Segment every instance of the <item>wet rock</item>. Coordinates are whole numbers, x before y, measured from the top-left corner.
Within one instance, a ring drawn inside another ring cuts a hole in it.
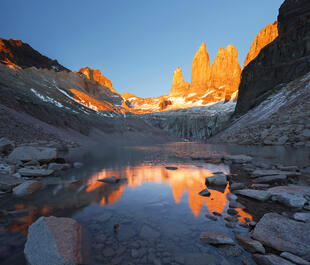
[[[264,255],[258,254],[254,254],[253,257],[254,261],[259,265],[294,265],[294,264],[287,260],[273,254]]]
[[[10,153],[15,147],[15,146],[14,142],[6,138],[0,138],[0,153],[6,154],[6,155]]]
[[[117,178],[113,176],[112,177],[108,177],[101,179],[98,180],[98,181],[106,183],[113,184],[120,182],[120,179]]]
[[[7,192],[11,192],[13,188],[25,182],[25,180],[11,176],[5,175],[0,175],[0,190],[3,191]]]
[[[293,216],[295,220],[304,222],[309,223],[310,223],[310,213],[306,213],[298,212],[299,213],[295,213],[294,216]]]
[[[218,249],[225,255],[231,257],[238,257],[242,255],[242,251],[238,246],[226,245],[222,245],[218,246]]]
[[[229,222],[235,222],[239,219],[235,216],[224,216],[224,220],[225,220]]]
[[[201,196],[209,197],[211,194],[209,190],[207,189],[205,189],[199,192],[200,197]]]
[[[249,223],[251,221],[250,218],[246,217],[243,218],[245,222]]]
[[[225,174],[221,173],[218,173],[213,175],[209,177],[206,177],[205,180],[205,184],[208,185],[222,186],[226,186],[227,184],[227,176]]]
[[[245,188],[245,184],[241,183],[240,183],[234,182],[236,183],[232,183],[229,188],[231,192],[232,191],[237,190]]]
[[[253,159],[252,157],[245,155],[231,155],[227,156],[224,156],[223,159],[225,160],[232,161],[232,163],[240,164],[247,163],[251,162]]]
[[[246,207],[242,204],[234,200],[231,200],[229,203],[229,207],[232,208],[236,208],[245,209]]]
[[[280,255],[280,257],[282,257],[294,263],[294,264],[305,265],[310,265],[310,262],[307,261],[297,256],[287,252],[282,252]]]
[[[248,237],[246,237],[236,233],[235,236],[236,241],[246,250],[249,252],[254,253],[258,253],[265,254],[265,249],[262,244],[258,241],[252,239]]]
[[[253,238],[261,242],[266,246],[273,248],[279,251],[288,252],[299,256],[307,260],[310,260],[310,239],[309,234],[304,231],[310,231],[310,224],[306,223],[298,222],[282,216],[276,213],[266,213],[260,220],[256,225],[253,232]]]
[[[205,214],[205,218],[206,217],[211,220],[216,221],[219,219],[215,216],[211,214]]]
[[[65,170],[70,168],[70,164],[64,163],[66,164],[54,163],[50,163],[48,167],[48,170],[52,170],[57,171]]]
[[[229,235],[221,233],[215,232],[206,232],[201,235],[200,239],[202,242],[214,245],[235,245],[234,241],[232,239]]]
[[[24,251],[27,261],[32,265],[73,265],[82,263],[81,248],[81,227],[76,221],[70,218],[59,218],[53,216],[49,217],[41,217],[34,223],[30,226]]]
[[[228,221],[225,225],[226,227],[231,228],[235,228],[236,226],[236,222]]]
[[[251,221],[249,224],[251,227],[255,227],[257,223],[255,221]]]
[[[279,186],[277,187],[270,188],[269,187],[268,192],[274,199],[276,201],[286,206],[296,208],[301,208],[308,202],[305,198],[306,195],[310,196],[310,187],[304,186]]]
[[[165,167],[167,170],[177,170],[179,168],[176,167],[169,166]]]
[[[256,189],[264,189],[270,187],[270,185],[268,184],[251,184],[251,188]]]
[[[285,175],[272,175],[274,176],[269,176],[259,177],[253,180],[254,183],[268,183],[279,182],[279,181],[281,182],[287,180],[287,176]]]
[[[13,195],[17,197],[20,197],[29,195],[41,189],[42,188],[42,184],[40,182],[36,181],[26,181],[14,188],[13,189]]]
[[[84,164],[80,162],[74,162],[73,165],[74,168],[79,168],[83,167]]]
[[[229,194],[226,194],[226,198],[230,201],[234,201],[238,199],[238,198],[235,194],[231,193],[227,193]]]
[[[149,227],[150,226],[144,225],[141,230],[139,235],[140,235],[141,238],[151,240],[156,239],[160,237],[160,233],[154,229]]]
[[[20,146],[16,148],[12,151],[12,152],[8,157],[9,161],[27,161],[36,160],[40,162],[47,162],[52,161],[57,159],[57,149],[55,148],[44,147],[24,146]]]
[[[48,169],[36,169],[26,168],[22,168],[18,170],[18,172],[21,176],[30,177],[44,177],[52,175],[54,172],[54,170]]]
[[[229,215],[233,215],[233,216],[238,214],[238,211],[234,210],[236,209],[230,208],[227,210],[227,212]]]
[[[234,191],[234,193],[257,200],[261,201],[265,201],[269,199],[271,195],[269,192],[261,190],[247,189],[242,189],[244,190],[240,190]]]
[[[218,217],[222,216],[222,214],[218,212],[214,211],[213,214],[216,216],[220,216]]]
[[[248,224],[244,222],[240,221],[239,223],[238,221],[238,225],[245,228],[249,228],[249,224]]]
[[[282,171],[299,171],[299,168],[296,166],[285,166],[277,165],[277,168]]]
[[[271,176],[278,175],[294,176],[298,176],[301,174],[298,172],[289,171],[273,170],[264,170],[258,169],[252,172],[252,177],[256,178],[257,177]]]

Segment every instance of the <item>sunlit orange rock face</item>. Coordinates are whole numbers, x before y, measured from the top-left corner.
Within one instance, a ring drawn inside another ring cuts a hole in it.
[[[193,60],[192,64],[191,85],[190,91],[193,93],[197,93],[203,91],[204,93],[208,89],[211,76],[211,68],[209,59],[209,55],[206,49],[206,44],[202,43],[197,52]]]
[[[178,67],[174,72],[173,77],[173,81],[171,90],[169,94],[169,96],[173,96],[182,95],[185,93],[188,94],[189,92],[190,85],[189,83],[184,81],[181,69]]]
[[[278,23],[277,21],[272,24],[269,24],[259,32],[252,44],[250,48],[250,50],[247,55],[244,64],[244,68],[258,55],[262,48],[263,48],[274,40],[278,37]]]
[[[108,87],[112,92],[117,93],[112,86],[112,82],[108,79],[102,74],[101,73],[99,69],[92,69],[88,67],[84,67],[79,70],[79,72],[83,73],[88,79],[93,80],[97,82],[103,86]]]
[[[218,91],[223,93],[222,96],[227,100],[236,98],[241,76],[241,69],[240,65],[238,61],[238,52],[236,48],[232,45],[228,45],[226,49],[222,47],[220,48],[216,57],[212,65],[211,76],[210,83],[211,81],[211,87]]]

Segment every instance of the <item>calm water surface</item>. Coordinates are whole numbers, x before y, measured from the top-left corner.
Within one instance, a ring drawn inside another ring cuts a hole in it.
[[[24,210],[20,214],[0,223],[0,264],[26,264],[23,254],[23,248],[28,227],[40,216],[65,216],[75,218],[83,227],[83,255],[85,264],[192,264],[241,264],[241,259],[249,256],[246,252],[240,257],[227,257],[219,249],[200,242],[201,233],[209,231],[225,232],[233,236],[232,229],[226,227],[222,217],[217,221],[211,221],[204,216],[215,211],[225,216],[229,205],[225,195],[230,192],[228,185],[218,190],[210,189],[211,197],[202,197],[197,194],[205,188],[205,178],[218,170],[230,174],[230,166],[223,164],[217,165],[191,160],[189,156],[198,155],[227,154],[238,154],[243,153],[289,165],[296,164],[300,165],[309,163],[306,150],[274,147],[261,148],[211,145],[192,143],[173,143],[173,144],[149,146],[103,148],[87,154],[83,159],[85,166],[80,169],[72,169],[56,177],[44,179],[44,189],[37,193],[24,199],[15,199],[11,197],[0,198],[1,209],[12,210]],[[108,184],[97,181],[110,175],[122,179],[118,184]],[[250,213],[237,208],[241,221],[245,217],[252,218]],[[244,234],[248,234],[248,229],[239,226],[233,230]],[[116,223],[121,226],[118,232],[114,232],[113,227]],[[167,170],[166,166],[175,166],[178,170]]]

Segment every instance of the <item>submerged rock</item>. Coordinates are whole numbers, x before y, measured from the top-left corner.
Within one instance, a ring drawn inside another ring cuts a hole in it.
[[[98,181],[106,183],[112,184],[120,182],[120,179],[117,178],[113,176],[111,177],[107,177],[103,179],[99,179]]]
[[[36,181],[27,181],[23,183],[14,188],[13,189],[13,195],[17,197],[20,197],[29,195],[41,189],[42,188],[42,184],[40,182]]]
[[[233,240],[229,235],[221,233],[215,232],[206,232],[201,235],[200,239],[202,242],[214,245],[235,245],[234,241]]]
[[[299,256],[307,260],[310,260],[310,239],[308,231],[310,231],[310,224],[306,223],[298,222],[282,216],[276,213],[266,213],[260,220],[256,225],[253,232],[253,238],[258,240],[266,246],[273,248],[279,251],[289,252]]]
[[[82,263],[81,248],[81,227],[76,221],[70,218],[59,218],[52,216],[50,217],[41,217],[34,223],[30,227],[28,231],[27,242],[26,242],[24,251],[26,258],[30,265],[74,265]]]

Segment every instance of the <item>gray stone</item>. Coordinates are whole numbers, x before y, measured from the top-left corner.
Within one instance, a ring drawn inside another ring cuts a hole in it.
[[[245,184],[241,183],[240,183],[234,182],[236,183],[232,183],[229,188],[231,192],[232,191],[237,190],[245,188]]]
[[[227,176],[225,174],[221,173],[216,173],[218,174],[215,174],[209,177],[206,177],[205,180],[206,185],[224,186],[228,185],[227,184]]]
[[[14,188],[13,189],[13,195],[17,197],[20,197],[29,195],[41,189],[42,188],[42,184],[40,182],[36,181],[26,181]]]
[[[252,172],[252,177],[256,178],[257,177],[271,176],[276,175],[296,176],[298,176],[301,174],[298,172],[290,171],[272,170],[266,170],[258,169]]]
[[[310,262],[307,261],[297,256],[287,252],[283,252],[279,255],[282,257],[288,260],[293,262],[294,264],[305,265],[310,265]]]
[[[200,197],[201,196],[204,196],[209,197],[211,194],[208,189],[205,189],[199,192]]]
[[[277,187],[270,188],[269,187],[268,192],[274,199],[276,201],[286,206],[298,208],[302,208],[305,204],[308,201],[305,199],[305,195],[310,195],[310,187],[304,186],[279,186]]]
[[[294,217],[295,220],[304,222],[309,223],[310,223],[310,213],[309,213],[297,212],[299,213],[295,213],[293,217]]]
[[[251,188],[256,189],[264,189],[270,187],[270,185],[268,184],[251,184]]]
[[[32,265],[74,265],[82,263],[81,248],[81,227],[75,220],[68,218],[59,218],[52,216],[50,217],[41,217],[34,223],[30,227],[28,231],[27,242],[26,242],[24,251],[27,261]]]
[[[236,209],[230,208],[227,210],[227,212],[229,215],[233,215],[233,216],[238,214],[238,211],[234,210]]]
[[[258,254],[254,254],[253,257],[254,261],[259,265],[294,265],[294,264],[287,260],[273,254],[264,255]]]
[[[8,156],[9,161],[28,161],[35,160],[41,162],[48,162],[57,159],[57,149],[55,148],[44,147],[24,146],[20,146],[16,148],[12,151],[12,153]]]
[[[211,220],[216,221],[219,219],[215,216],[211,214],[205,214],[205,218],[206,217]]]
[[[121,180],[120,179],[113,176],[112,177],[108,177],[101,179],[98,180],[98,181],[111,184],[117,183]]]
[[[14,142],[9,140],[10,139],[4,138],[0,138],[0,153],[7,154],[9,154],[15,147],[15,146]]]
[[[23,183],[25,180],[16,177],[5,175],[0,175],[0,190],[8,192],[11,192],[13,188]]]
[[[215,232],[206,232],[201,235],[200,239],[202,242],[214,245],[235,245],[234,241],[232,239],[229,235],[221,233]]]
[[[68,169],[70,168],[70,164],[64,163],[66,164],[54,163],[50,163],[48,167],[49,170],[59,171]]]
[[[300,169],[296,166],[284,166],[278,165],[277,168],[282,171],[297,171]]]
[[[240,190],[234,191],[234,193],[248,197],[254,199],[261,201],[265,201],[269,199],[271,195],[268,191],[259,190],[249,189],[242,189],[244,190]]]
[[[52,175],[54,172],[54,170],[48,169],[36,169],[26,168],[22,168],[18,170],[18,172],[21,176],[30,177],[44,177]]]
[[[307,260],[310,260],[310,239],[308,231],[310,231],[310,224],[306,223],[298,222],[282,216],[276,213],[266,213],[256,225],[253,232],[253,238],[261,242],[266,246],[273,248],[279,251],[288,252],[292,253],[301,257]]]
[[[245,155],[227,155],[229,156],[224,156],[223,159],[226,160],[232,161],[232,163],[236,163],[240,164],[247,163],[251,162],[253,159],[252,157]]]
[[[272,175],[274,176],[269,176],[259,177],[253,180],[254,183],[271,183],[280,181],[284,181],[288,178],[287,177],[286,175]]]
[[[229,207],[232,208],[236,208],[245,209],[246,207],[242,204],[234,200],[231,200],[229,203]]]
[[[231,193],[227,193],[226,196],[226,197],[229,201],[233,200],[234,201],[238,199],[238,198],[235,194]]]
[[[265,254],[265,249],[262,244],[258,241],[252,239],[248,237],[246,237],[236,233],[235,236],[236,241],[246,250],[252,253],[258,253]]]

